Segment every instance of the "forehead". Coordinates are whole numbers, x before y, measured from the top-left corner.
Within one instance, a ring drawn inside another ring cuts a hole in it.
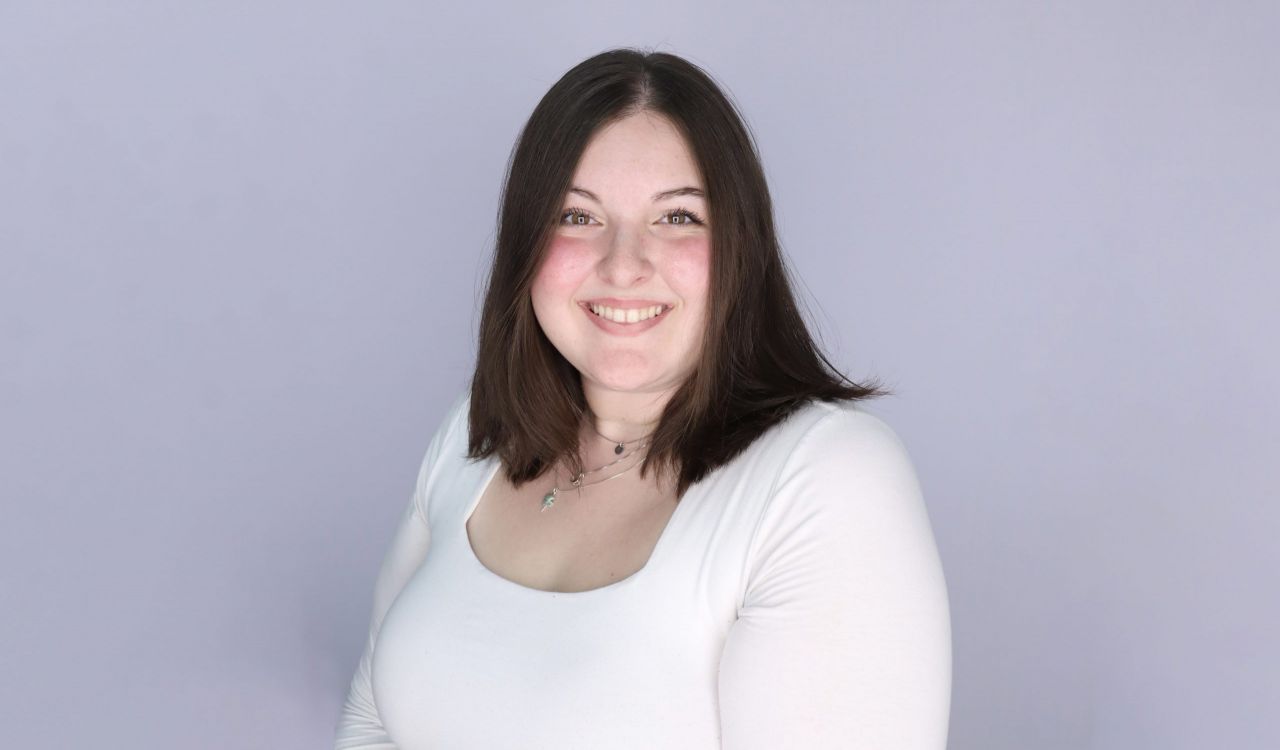
[[[612,193],[633,188],[648,190],[656,183],[663,183],[659,188],[688,184],[702,187],[693,153],[680,131],[667,118],[653,113],[641,112],[610,124],[596,132],[585,149],[575,170],[574,182],[598,192]]]

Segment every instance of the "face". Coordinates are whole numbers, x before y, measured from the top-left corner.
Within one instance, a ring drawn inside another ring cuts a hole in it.
[[[705,324],[709,282],[711,236],[704,187],[687,143],[667,119],[652,113],[638,113],[598,131],[584,151],[563,202],[554,236],[531,290],[535,315],[549,340],[581,374],[587,397],[617,398],[620,394],[669,395],[685,381],[696,361]],[[661,313],[647,320],[656,305]]]

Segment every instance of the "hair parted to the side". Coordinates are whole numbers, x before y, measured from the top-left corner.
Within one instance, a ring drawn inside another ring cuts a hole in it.
[[[499,454],[509,480],[517,486],[536,478],[562,459],[576,472],[584,470],[578,451],[579,429],[587,412],[580,375],[545,336],[534,314],[530,293],[580,157],[594,134],[605,125],[643,111],[666,116],[685,137],[704,182],[711,235],[711,268],[706,327],[699,363],[666,404],[640,471],[675,472],[677,496],[743,451],[752,442],[810,399],[852,401],[892,394],[879,383],[857,384],[840,374],[816,346],[797,307],[776,234],[771,200],[755,143],[736,107],[703,69],[674,54],[620,48],[595,55],[567,71],[539,101],[514,145],[503,186],[494,255],[482,308],[476,368],[470,386],[468,458],[479,459]]]

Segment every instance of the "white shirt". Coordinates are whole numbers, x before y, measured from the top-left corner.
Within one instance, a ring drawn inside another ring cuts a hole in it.
[[[811,401],[756,440],[739,456],[691,487],[676,508],[644,568],[624,579],[594,590],[566,593],[535,590],[496,575],[477,559],[466,535],[465,523],[500,464],[498,457],[477,461],[466,459],[468,393],[456,399],[425,453],[411,502],[404,511],[377,579],[369,634],[337,727],[336,749],[454,750],[461,748],[768,750],[788,749],[944,750],[948,731],[951,679],[950,618],[944,576],[917,477],[902,442],[887,424],[855,404]]]

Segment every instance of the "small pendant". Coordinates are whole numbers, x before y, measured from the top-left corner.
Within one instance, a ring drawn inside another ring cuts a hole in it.
[[[545,495],[543,499],[541,511],[544,511],[553,505],[555,498],[557,489],[553,488],[550,492]]]
[[[624,449],[624,448],[623,444],[619,444],[615,447],[614,451],[616,455],[622,453]]]

